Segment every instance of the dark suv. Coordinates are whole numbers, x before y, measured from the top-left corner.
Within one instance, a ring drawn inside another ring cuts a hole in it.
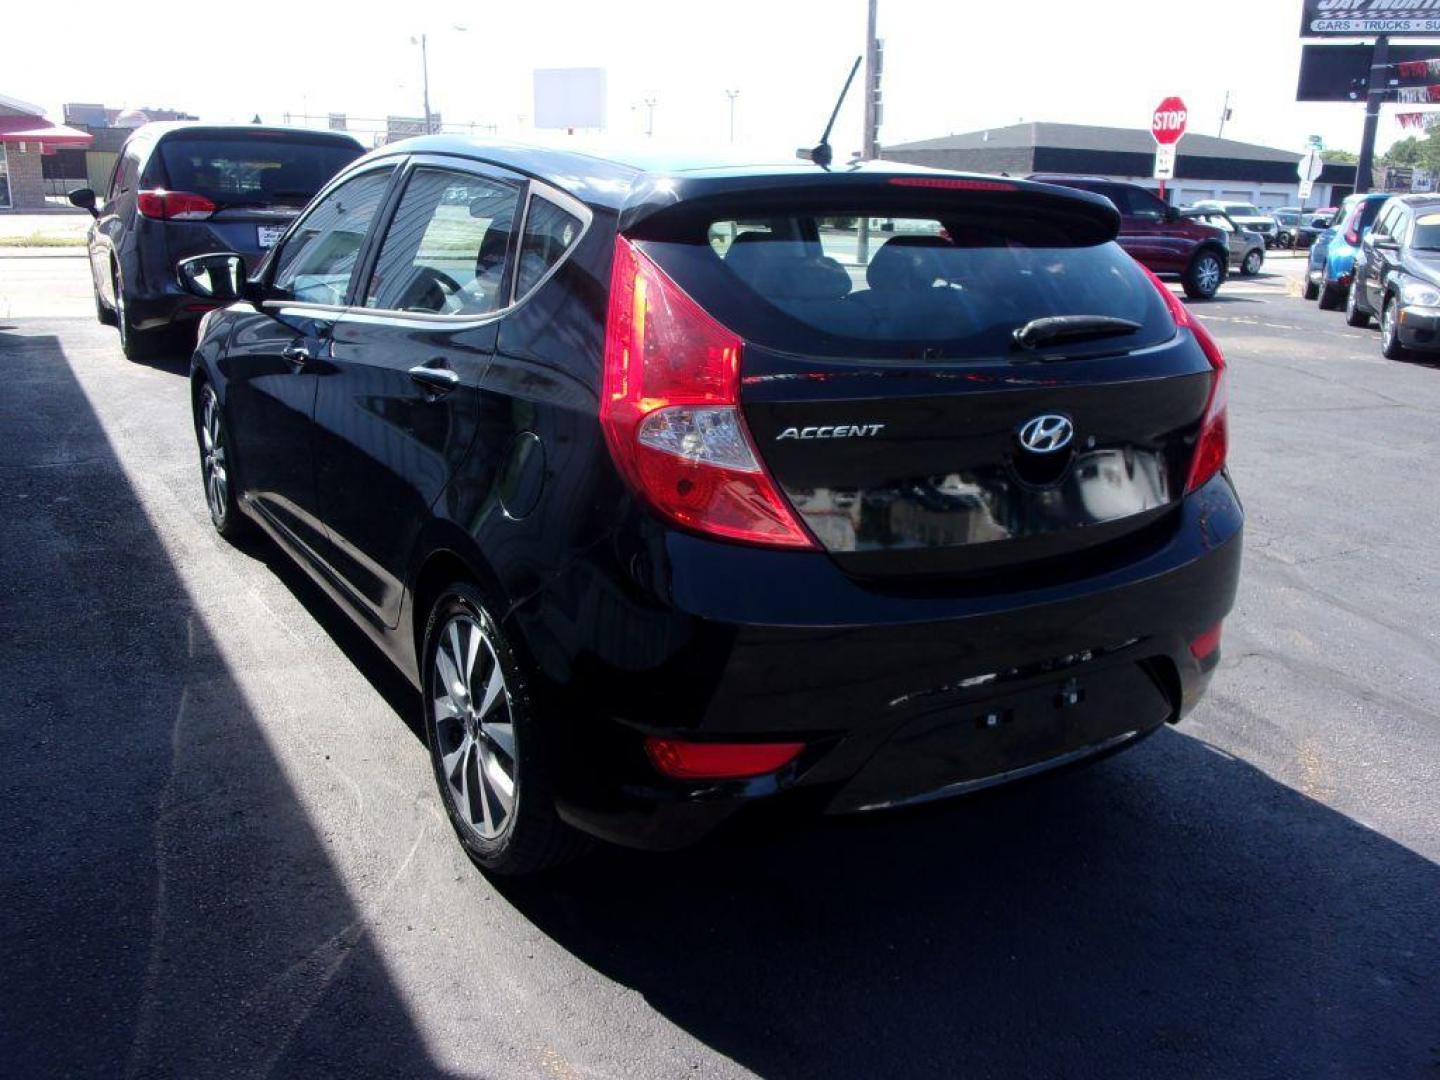
[[[194,258],[180,268],[196,296],[227,305],[206,315],[191,372],[195,421],[211,517],[225,537],[257,524],[299,563],[415,684],[441,799],[466,850],[483,868],[528,872],[569,854],[584,833],[657,849],[692,842],[743,808],[774,801],[854,813],[966,792],[1126,747],[1193,707],[1214,671],[1239,572],[1243,515],[1226,471],[1225,362],[1185,307],[1113,242],[1121,220],[1108,200],[1071,189],[876,163],[829,172],[808,163],[739,165],[587,156],[435,136],[394,145],[358,161],[324,190],[250,275],[237,255]]]
[[[1121,215],[1119,245],[1155,274],[1179,275],[1187,296],[1197,299],[1208,299],[1214,296],[1227,276],[1229,263],[1228,239],[1220,230],[1184,215],[1139,185],[1083,176],[1036,174],[1030,180],[1062,185],[1102,195],[1114,203]]]
[[[1381,352],[1386,358],[1405,359],[1413,352],[1440,352],[1440,197],[1431,194],[1390,197],[1380,208],[1373,227],[1366,233],[1354,261],[1354,280],[1347,297],[1346,322],[1355,327],[1367,326],[1372,317],[1378,317],[1381,325]]]
[[[104,324],[118,324],[124,353],[133,360],[146,358],[165,342],[169,330],[190,331],[208,306],[182,290],[174,267],[188,256],[218,251],[235,251],[254,261],[276,241],[300,210],[333,175],[365,151],[356,138],[342,133],[249,125],[219,126],[177,122],[145,124],[127,139],[119,155],[103,202],[89,187],[70,192],[70,201],[97,218],[87,237],[97,317]]]

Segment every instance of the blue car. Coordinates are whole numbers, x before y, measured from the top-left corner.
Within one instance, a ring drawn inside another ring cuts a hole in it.
[[[1353,277],[1355,255],[1384,203],[1390,196],[1387,192],[1348,196],[1344,199],[1329,228],[1320,234],[1310,248],[1305,293],[1306,300],[1318,299],[1321,309],[1338,310],[1344,306]]]

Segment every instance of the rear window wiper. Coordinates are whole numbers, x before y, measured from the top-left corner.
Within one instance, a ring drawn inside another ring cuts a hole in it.
[[[1032,350],[1048,344],[1094,340],[1132,334],[1142,329],[1142,325],[1132,320],[1102,315],[1066,315],[1035,318],[1014,330],[1013,337],[1017,347]]]

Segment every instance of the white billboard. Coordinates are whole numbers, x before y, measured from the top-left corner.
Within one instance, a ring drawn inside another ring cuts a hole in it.
[[[606,73],[604,68],[555,68],[533,70],[534,102],[534,126],[541,129],[602,128],[606,127]]]

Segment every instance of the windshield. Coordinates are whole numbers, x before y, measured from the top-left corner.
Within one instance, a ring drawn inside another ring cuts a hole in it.
[[[1008,356],[1014,351],[1014,332],[1032,320],[1054,316],[1098,316],[1139,324],[1119,342],[1126,350],[1167,340],[1174,332],[1158,293],[1135,262],[1114,243],[1065,247],[1065,238],[1018,215],[1003,221],[965,217],[872,217],[829,215],[726,219],[711,222],[704,243],[654,243],[646,247],[704,306],[742,336],[767,346],[801,354],[862,357],[898,356],[931,360]],[[1083,355],[1115,350],[1113,339],[1070,346]]]
[[[1232,216],[1244,216],[1253,217],[1264,216],[1262,211],[1252,204],[1235,203],[1231,203],[1224,206],[1225,211]]]
[[[171,136],[161,142],[159,154],[164,170],[163,185],[170,190],[199,193],[222,208],[229,206],[304,206],[333,175],[363,152],[358,146],[332,140],[318,140],[284,134],[257,133],[249,136],[184,138]]]

